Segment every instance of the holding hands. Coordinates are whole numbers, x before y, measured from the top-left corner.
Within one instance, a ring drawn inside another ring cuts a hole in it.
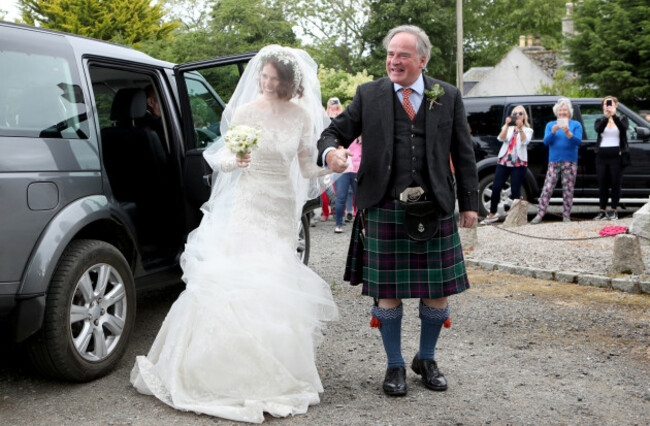
[[[354,156],[354,154],[349,150],[341,146],[340,146],[335,150],[331,150],[327,153],[325,158],[327,166],[329,169],[336,173],[343,173],[347,169],[349,165],[347,161],[348,157]]]

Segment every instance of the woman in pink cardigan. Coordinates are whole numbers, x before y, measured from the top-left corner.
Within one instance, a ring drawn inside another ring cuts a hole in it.
[[[356,180],[357,174],[361,160],[361,137],[352,142],[348,149],[353,153],[353,156],[349,158],[350,164],[347,170],[338,177],[335,183],[336,194],[335,213],[336,225],[334,233],[342,233],[343,218],[345,210],[345,206],[349,189],[351,186],[353,195],[356,194]]]

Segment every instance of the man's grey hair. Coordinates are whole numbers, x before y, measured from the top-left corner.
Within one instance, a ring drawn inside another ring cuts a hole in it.
[[[557,114],[559,109],[562,105],[566,105],[569,111],[570,117],[568,118],[573,118],[573,113],[574,111],[570,99],[566,98],[562,97],[564,98],[559,98],[556,103],[553,107],[553,112],[556,116],[557,118]]]
[[[419,27],[412,25],[401,25],[390,30],[383,40],[383,46],[387,51],[391,40],[398,33],[404,32],[412,34],[416,36],[416,48],[417,52],[420,57],[425,56],[425,67],[430,59],[431,43],[426,33]]]

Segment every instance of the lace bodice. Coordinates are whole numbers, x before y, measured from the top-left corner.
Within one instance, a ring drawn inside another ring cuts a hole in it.
[[[295,249],[301,206],[295,205],[304,201],[296,198],[296,184],[293,180],[291,169],[298,167],[301,177],[308,178],[326,174],[328,170],[316,167],[313,155],[314,142],[308,115],[302,108],[291,102],[282,102],[275,111],[263,102],[254,102],[241,107],[235,114],[232,125],[244,125],[260,128],[262,132],[258,145],[251,153],[251,161],[250,166],[241,170],[241,175],[237,181],[233,199],[233,210],[238,213],[232,217],[231,225],[239,231],[254,228],[265,232],[276,231],[276,237],[283,239]],[[229,152],[223,152],[218,165],[211,165],[227,173],[238,169],[235,155]]]

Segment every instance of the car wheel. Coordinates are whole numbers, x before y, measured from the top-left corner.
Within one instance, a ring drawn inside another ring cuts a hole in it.
[[[66,249],[58,265],[48,290],[43,327],[28,343],[28,352],[35,367],[43,373],[61,379],[80,382],[89,381],[105,375],[112,370],[123,355],[134,323],[136,306],[134,283],[130,267],[122,254],[110,244],[95,240],[74,240]]]
[[[307,265],[309,260],[310,250],[310,238],[309,219],[307,214],[303,214],[300,221],[298,237],[297,254],[300,261]]]
[[[494,179],[494,174],[489,174],[480,180],[479,185],[479,216],[485,217],[489,214],[491,201],[493,181]],[[507,212],[515,201],[511,197],[511,189],[510,182],[508,179],[505,183],[501,192],[501,197],[497,209],[497,213],[501,215]],[[521,191],[521,195],[524,199],[528,199],[525,187],[522,186]]]

